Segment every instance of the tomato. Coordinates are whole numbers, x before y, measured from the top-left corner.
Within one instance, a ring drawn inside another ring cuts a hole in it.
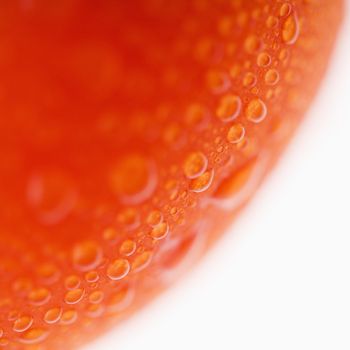
[[[75,349],[132,313],[164,289],[194,263],[222,233],[248,201],[274,164],[306,112],[322,79],[342,16],[342,1],[281,0],[176,0],[93,1],[89,0],[2,0],[0,6],[0,190],[1,196],[0,225],[0,345],[8,349]]]

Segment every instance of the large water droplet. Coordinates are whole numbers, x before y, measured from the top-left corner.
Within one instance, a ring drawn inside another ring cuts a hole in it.
[[[59,171],[48,171],[32,176],[29,181],[27,191],[27,195],[28,201],[32,208],[36,211],[38,219],[40,222],[46,225],[54,225],[64,220],[71,212],[75,206],[77,199],[77,192],[70,178],[65,174]]]

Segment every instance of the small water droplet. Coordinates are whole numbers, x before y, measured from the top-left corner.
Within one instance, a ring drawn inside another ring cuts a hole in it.
[[[238,117],[241,111],[242,103],[241,98],[235,95],[230,94],[223,96],[220,100],[219,105],[216,111],[216,114],[218,118],[224,122],[229,122],[233,120]]]
[[[98,290],[93,292],[89,295],[89,302],[93,304],[96,304],[101,303],[104,297],[104,293],[102,291]]]
[[[280,8],[280,13],[279,13],[281,17],[283,17],[288,16],[291,12],[292,8],[291,4],[287,3],[283,3]]]
[[[85,278],[88,283],[94,283],[98,281],[99,279],[99,275],[97,271],[93,270],[91,271],[90,271],[85,274]]]
[[[30,279],[21,277],[15,280],[12,287],[14,292],[19,294],[20,295],[27,295],[28,293],[32,288],[32,283]]]
[[[93,241],[86,241],[78,243],[74,246],[72,256],[74,265],[78,270],[85,271],[96,268],[100,263],[102,259],[102,251],[100,247]]]
[[[270,29],[277,27],[277,26],[279,22],[278,18],[274,16],[270,15],[272,16],[269,16],[266,22],[266,26]]]
[[[68,304],[75,304],[79,303],[82,299],[84,295],[84,289],[75,289],[68,291],[65,295],[64,301]]]
[[[270,65],[271,63],[271,57],[268,53],[264,52],[258,55],[257,62],[258,66],[262,67],[266,67]]]
[[[213,169],[207,171],[197,178],[192,180],[191,181],[189,185],[189,190],[196,193],[200,193],[205,191],[211,186],[214,176],[214,171]]]
[[[33,290],[29,293],[28,298],[31,304],[38,306],[43,305],[48,302],[51,296],[51,294],[49,290],[45,288],[38,288]]]
[[[13,330],[16,332],[23,332],[29,329],[33,323],[33,318],[30,316],[25,316],[27,315],[19,317],[14,323],[13,326]]]
[[[134,272],[138,272],[144,269],[150,264],[152,257],[152,252],[148,251],[146,251],[136,256],[132,264],[132,271]]]
[[[20,338],[18,338],[21,343],[28,344],[37,344],[41,342],[47,338],[48,334],[49,334],[47,330],[43,328],[33,328],[26,331],[26,332],[22,334]]]
[[[188,107],[188,108],[185,115],[185,121],[187,125],[191,127],[195,127],[199,129],[205,126],[207,123],[209,119],[209,113],[207,109],[201,105],[199,104],[193,104]]]
[[[231,82],[229,76],[225,73],[220,71],[212,70],[207,73],[207,85],[213,93],[218,94],[225,92],[230,88],[231,84]]]
[[[244,48],[247,53],[252,54],[256,53],[257,52],[261,49],[262,45],[261,41],[260,40],[257,36],[253,35],[251,35],[245,40],[244,44]]]
[[[265,75],[265,83],[268,85],[276,85],[278,83],[279,79],[279,75],[278,71],[274,69],[271,69],[267,71]]]
[[[257,82],[257,78],[253,73],[249,72],[244,76],[243,83],[244,87],[249,88],[251,88],[255,86]]]
[[[0,346],[3,347],[7,346],[9,344],[9,340],[6,338],[1,338],[0,341]]]
[[[119,280],[125,277],[129,273],[130,269],[130,263],[125,259],[118,259],[114,261],[107,267],[107,276],[112,280]]]
[[[152,210],[154,211],[150,212],[147,218],[147,224],[148,224],[153,227],[158,225],[159,224],[163,221],[163,214],[158,210]]]
[[[140,224],[140,218],[138,212],[133,208],[127,208],[118,213],[117,217],[117,221],[120,225],[124,226],[125,229],[130,230],[136,229]]]
[[[150,234],[152,238],[157,239],[155,240],[160,240],[164,238],[168,235],[169,229],[169,225],[165,222],[163,222],[153,228]]]
[[[44,321],[49,324],[53,324],[58,322],[60,320],[62,313],[62,309],[59,307],[54,307],[56,308],[52,308],[47,311],[44,316]]]
[[[76,275],[69,275],[71,276],[67,276],[64,283],[67,290],[68,289],[74,289],[78,288],[81,282],[80,278]]]
[[[103,231],[103,236],[104,240],[112,242],[115,241],[118,235],[118,234],[115,228],[109,227]]]
[[[105,306],[100,304],[89,304],[91,305],[87,305],[86,310],[86,314],[88,317],[95,318],[101,317],[105,311]]]
[[[203,153],[199,152],[194,152],[190,154],[189,154],[186,159],[183,166],[184,172],[187,178],[192,179],[196,178],[202,175],[205,171],[208,165],[208,160],[206,156]]]
[[[228,142],[232,143],[233,144],[237,144],[241,142],[244,139],[245,135],[245,129],[243,125],[238,123],[231,126],[231,127],[228,132],[227,137]]]
[[[254,98],[256,99],[251,100],[248,105],[245,111],[245,114],[248,120],[254,123],[259,123],[263,121],[266,117],[267,113],[267,108],[265,104],[261,99],[257,98]]]
[[[285,43],[289,45],[291,45],[295,43],[299,37],[300,29],[299,21],[297,16],[295,12],[286,19],[283,25],[282,32],[282,38]]]
[[[129,307],[132,303],[134,299],[135,295],[135,288],[131,285],[122,286],[119,290],[112,294],[107,303],[108,307],[108,311],[111,313],[117,313],[123,311]]]
[[[39,276],[39,277],[44,283],[51,284],[57,281],[59,277],[60,273],[57,267],[49,262],[38,267],[37,272],[37,273]]]
[[[68,325],[72,324],[77,320],[78,316],[78,314],[76,310],[70,309],[72,310],[67,310],[63,312],[61,318],[60,323],[64,325]]]
[[[129,239],[127,240],[125,240],[121,245],[119,249],[120,254],[124,256],[131,256],[136,250],[136,244],[133,240]]]

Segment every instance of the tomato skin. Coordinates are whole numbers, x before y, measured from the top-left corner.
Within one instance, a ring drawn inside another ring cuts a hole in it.
[[[0,188],[2,208],[0,212],[0,345],[8,349],[74,349],[128,316],[160,292],[191,266],[222,233],[248,201],[275,163],[308,109],[324,74],[343,12],[343,1],[312,0],[186,1],[136,0],[132,2],[67,0],[55,1],[4,1],[2,5],[0,31]]]

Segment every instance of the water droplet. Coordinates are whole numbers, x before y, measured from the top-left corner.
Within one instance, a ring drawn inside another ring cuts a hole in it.
[[[93,270],[91,271],[90,271],[85,274],[85,278],[88,283],[94,283],[98,281],[99,280],[99,276],[97,271]]]
[[[232,126],[231,127],[228,132],[227,137],[228,142],[232,143],[233,144],[237,144],[241,142],[244,139],[245,135],[245,129],[243,125],[238,123],[239,124],[235,124]]]
[[[160,240],[166,237],[169,231],[169,225],[165,222],[163,222],[158,225],[154,227],[150,234],[152,238],[157,239],[155,240]]]
[[[187,178],[192,179],[196,178],[202,175],[205,171],[208,165],[208,160],[204,154],[200,152],[194,152],[190,154],[189,154],[186,159],[183,166],[184,172]]]
[[[213,170],[209,170],[204,173],[199,177],[190,181],[189,187],[190,191],[197,193],[200,193],[205,191],[211,186],[214,176],[214,170],[212,169]]]
[[[98,290],[93,292],[89,295],[89,302],[93,304],[96,304],[101,303],[104,297],[104,293],[102,291]]]
[[[188,108],[185,115],[185,121],[188,126],[193,127],[200,128],[204,127],[207,123],[209,119],[209,113],[207,109],[201,105],[199,104],[193,104],[188,107]]]
[[[184,138],[183,137],[181,126],[177,123],[170,123],[170,124],[164,127],[164,131],[162,136],[163,140],[166,144],[171,146],[174,147],[180,147],[183,143]]]
[[[297,16],[296,13],[294,13],[288,17],[285,21],[283,25],[282,32],[282,38],[285,43],[289,45],[290,45],[294,44],[297,40],[299,36],[300,30],[299,21]]]
[[[76,275],[71,275],[67,277],[66,278],[64,284],[67,289],[74,289],[78,288],[81,282],[80,278]]]
[[[136,250],[136,244],[133,240],[127,239],[129,240],[125,240],[121,245],[119,249],[120,254],[123,256],[131,256]]]
[[[266,22],[266,26],[270,29],[277,27],[277,26],[279,22],[278,18],[274,16],[270,15],[272,16],[269,16]]]
[[[51,296],[51,294],[49,290],[45,288],[38,288],[33,290],[29,293],[28,298],[31,304],[39,306],[39,305],[43,305],[48,302]]]
[[[231,84],[229,77],[226,73],[220,71],[212,70],[208,72],[207,77],[207,85],[213,93],[218,94],[225,92],[230,88]]]
[[[32,288],[32,283],[30,279],[26,278],[19,278],[15,280],[12,287],[14,292],[19,294],[20,295],[27,295]]]
[[[135,287],[134,289],[132,285],[128,285],[120,288],[119,290],[112,294],[107,303],[108,307],[108,311],[111,313],[116,313],[124,311],[125,309],[131,305],[134,299],[135,295]]]
[[[44,319],[44,320],[46,323],[51,324],[57,323],[60,319],[62,314],[62,310],[60,307],[57,307],[49,309],[45,314]]]
[[[48,334],[49,334],[47,330],[43,328],[33,328],[28,330],[24,333],[22,335],[19,339],[20,342],[26,344],[36,344],[41,342],[47,338]]]
[[[9,344],[9,340],[6,338],[1,338],[0,341],[0,346],[3,347],[7,346]]]
[[[257,78],[256,77],[253,73],[249,72],[244,76],[243,83],[244,87],[249,88],[251,88],[255,86],[257,82]]]
[[[102,251],[100,247],[95,242],[91,241],[85,241],[75,245],[73,249],[73,255],[72,253],[73,263],[76,268],[82,271],[85,271],[96,268],[100,263],[102,259]]]
[[[265,52],[258,54],[257,62],[258,66],[262,67],[266,67],[270,65],[271,63],[271,56]]]
[[[140,224],[140,220],[139,215],[135,209],[131,208],[127,208],[118,213],[117,218],[117,222],[122,225],[123,225],[125,229],[130,230],[136,229],[139,225]]]
[[[261,41],[260,40],[257,36],[253,35],[251,35],[245,40],[244,44],[244,48],[247,53],[252,54],[256,53],[257,52],[261,49],[262,45]]]
[[[105,311],[105,306],[100,304],[89,304],[91,305],[87,305],[86,310],[86,315],[89,317],[93,318],[97,318],[101,316]]]
[[[8,313],[8,317],[7,317],[9,321],[13,321],[20,317],[19,311],[15,309],[16,310],[12,310]]]
[[[75,289],[68,291],[65,295],[64,301],[68,304],[75,304],[79,303],[82,299],[84,295],[84,289]]]
[[[40,222],[46,225],[54,225],[64,220],[72,211],[77,201],[77,193],[71,180],[67,175],[59,171],[52,170],[50,171],[46,171],[39,175],[35,175],[31,177],[28,184],[27,193],[28,201],[32,208],[36,211]]]
[[[223,96],[220,100],[219,105],[216,111],[216,114],[218,118],[224,122],[229,122],[237,118],[241,111],[242,102],[240,98],[240,97],[231,94]]]
[[[263,121],[266,117],[267,113],[267,108],[265,104],[261,99],[257,98],[256,98],[252,100],[251,100],[248,105],[245,111],[246,116],[248,120],[254,123],[259,123]]]
[[[23,332],[29,329],[33,323],[33,318],[30,316],[21,316],[14,322],[13,326],[13,330],[16,332]]]
[[[44,283],[51,284],[57,281],[59,277],[60,273],[57,267],[49,262],[38,267],[37,272],[37,273]]]
[[[224,209],[231,210],[235,210],[244,204],[249,198],[258,186],[265,173],[267,166],[267,159],[266,155],[263,155],[259,158],[253,158],[239,168],[233,170],[233,172],[223,179],[213,195],[212,202]]]
[[[147,218],[147,224],[148,224],[153,227],[158,225],[159,224],[163,221],[163,215],[160,211],[156,210],[155,210],[151,212],[150,213]]]
[[[72,324],[77,320],[78,316],[78,314],[76,310],[70,309],[72,310],[67,310],[63,312],[61,318],[60,323],[64,325],[68,325]]]
[[[118,235],[118,234],[115,228],[109,227],[110,228],[106,228],[103,232],[103,237],[106,241],[110,241],[111,242],[115,241]]]
[[[279,75],[278,71],[274,69],[271,69],[267,71],[265,75],[265,81],[267,85],[276,85],[278,83],[279,79]]]
[[[130,269],[130,265],[127,259],[118,259],[114,261],[107,267],[107,275],[110,279],[115,280],[119,280],[125,277],[129,273]]]
[[[152,252],[148,251],[146,251],[136,256],[132,264],[132,271],[134,272],[138,272],[144,269],[150,264],[152,257]]]
[[[148,160],[145,156],[138,154],[129,154],[118,161],[110,173],[110,181],[111,187],[114,192],[124,204],[133,205],[141,203],[151,197],[155,190],[157,185],[157,176],[156,167],[154,163]]]
[[[288,16],[291,12],[292,8],[291,4],[287,3],[285,3],[281,5],[280,9],[280,13],[279,13],[281,17],[283,17]]]

